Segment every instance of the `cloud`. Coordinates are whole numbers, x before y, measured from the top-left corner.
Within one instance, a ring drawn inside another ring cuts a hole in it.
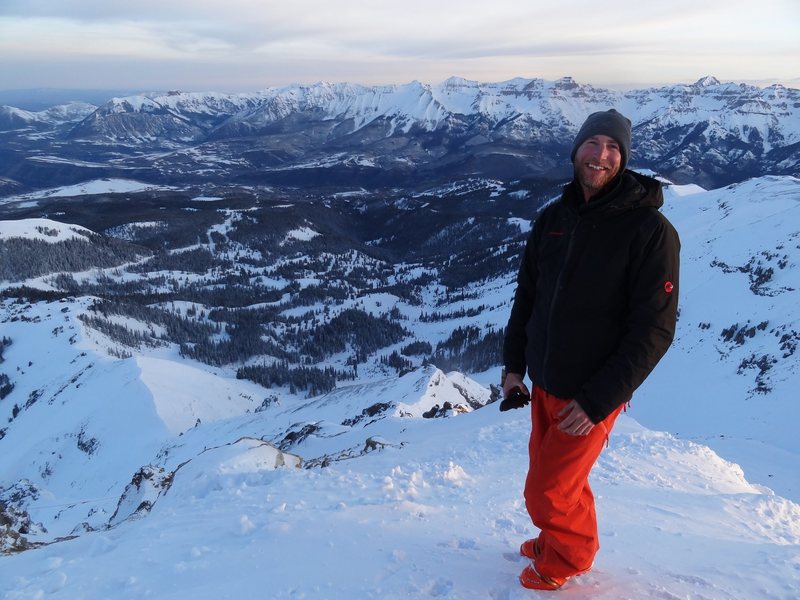
[[[253,83],[329,79],[370,83],[380,76],[385,83],[452,75],[498,80],[518,75],[551,78],[570,75],[590,83],[604,83],[631,77],[667,81],[709,74],[735,78],[738,64],[742,77],[796,77],[800,54],[796,34],[800,4],[793,0],[761,0],[756,4],[743,0],[673,0],[669,4],[621,0],[610,11],[589,0],[568,0],[550,5],[512,0],[407,0],[401,4],[393,0],[293,0],[286,2],[258,0],[143,0],[117,3],[101,0],[1,0],[0,5],[0,65],[6,73],[18,73],[24,63],[28,79],[40,73],[42,86],[52,63],[71,68],[81,77],[102,76],[86,70],[94,55],[97,69],[110,78],[151,73],[153,86],[157,76],[175,68],[172,79],[191,79],[186,73],[205,73],[207,85],[231,79],[231,73],[252,72]],[[5,77],[2,85],[7,86],[15,79]]]

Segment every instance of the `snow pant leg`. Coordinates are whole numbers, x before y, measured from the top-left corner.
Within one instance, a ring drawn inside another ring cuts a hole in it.
[[[559,420],[558,413],[565,407],[566,401],[551,395],[534,385],[531,402],[532,428],[529,443],[529,469],[525,486],[526,507],[534,525],[540,529],[539,540],[540,553],[535,560],[536,571],[550,577],[570,577],[590,569],[599,545],[594,499],[588,480],[589,474],[608,438],[609,433],[622,407],[618,408],[601,423],[597,424],[587,436],[574,436],[561,432],[557,427]]]

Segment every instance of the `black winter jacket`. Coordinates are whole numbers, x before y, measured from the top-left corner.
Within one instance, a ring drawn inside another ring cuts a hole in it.
[[[680,242],[676,230],[658,210],[664,202],[659,181],[627,170],[612,187],[586,204],[576,181],[566,186],[560,199],[544,209],[535,222],[523,254],[514,301],[504,340],[504,362],[507,372],[528,374],[534,383],[555,396],[577,400],[593,422],[598,423],[630,398],[636,388],[644,381],[671,344],[675,331],[677,310]]]

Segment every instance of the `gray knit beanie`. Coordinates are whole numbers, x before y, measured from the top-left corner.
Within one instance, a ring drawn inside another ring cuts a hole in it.
[[[587,139],[595,135],[606,135],[615,139],[620,144],[621,160],[621,172],[625,170],[630,153],[631,139],[631,121],[613,108],[606,111],[601,111],[590,114],[578,132],[573,145],[570,157],[573,164],[578,147]]]

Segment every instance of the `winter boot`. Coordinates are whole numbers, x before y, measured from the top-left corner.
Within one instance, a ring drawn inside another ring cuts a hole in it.
[[[521,556],[525,557],[531,560],[533,560],[540,554],[541,550],[538,541],[538,537],[536,538],[528,539],[521,544],[520,548],[520,552]]]
[[[536,571],[532,563],[523,570],[519,577],[520,582],[522,586],[528,589],[553,591],[558,589],[566,583],[567,578],[555,578],[543,576]]]

